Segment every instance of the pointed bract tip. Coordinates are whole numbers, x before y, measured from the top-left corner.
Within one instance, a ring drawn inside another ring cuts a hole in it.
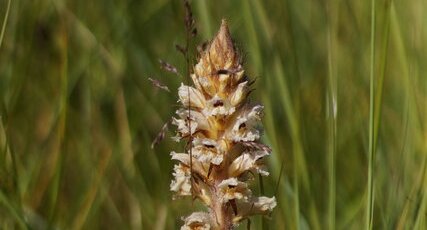
[[[231,36],[229,30],[228,24],[226,19],[222,19],[221,26],[215,39],[228,40],[232,41]]]
[[[210,44],[209,53],[211,62],[215,63],[216,66],[221,68],[226,67],[230,67],[235,63],[235,59],[237,55],[235,52],[233,41],[229,30],[227,21],[223,18],[222,21],[221,26],[217,34]]]

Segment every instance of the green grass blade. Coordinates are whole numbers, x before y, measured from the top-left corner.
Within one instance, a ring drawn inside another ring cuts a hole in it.
[[[332,8],[333,3],[327,6],[327,15],[330,15],[327,18],[327,36],[328,58],[328,89],[327,93],[328,117],[327,115],[328,129],[327,149],[328,155],[328,186],[329,184],[328,193],[328,229],[335,230],[336,204],[336,150],[337,116],[338,105],[337,96],[337,77],[334,59],[334,44],[333,37],[335,33],[335,20],[334,13],[331,8]]]
[[[11,3],[11,0],[8,0],[7,6],[6,8],[6,12],[4,18],[3,23],[0,34],[0,48],[2,45],[2,43],[5,32],[6,27],[9,16],[10,7]]]
[[[372,0],[371,5],[371,38],[370,69],[370,96],[369,119],[369,141],[368,164],[368,185],[367,187],[368,191],[366,211],[366,229],[372,229],[373,225],[373,220],[374,196],[374,173],[375,147],[374,140],[375,142],[374,131],[375,127],[374,120],[375,110],[374,112],[375,104],[375,43],[376,21],[375,19],[376,15],[375,0]]]

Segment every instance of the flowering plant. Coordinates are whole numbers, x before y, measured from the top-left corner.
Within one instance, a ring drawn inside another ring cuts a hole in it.
[[[171,152],[172,159],[179,162],[174,166],[173,178],[170,187],[178,196],[190,196],[200,199],[208,208],[208,212],[195,212],[184,219],[185,223],[181,229],[231,229],[243,220],[258,214],[264,215],[269,214],[276,205],[275,197],[254,196],[248,186],[248,182],[257,174],[264,176],[269,176],[261,159],[271,153],[270,148],[260,143],[260,120],[262,115],[263,105],[252,104],[247,100],[252,82],[248,78],[243,69],[240,55],[236,50],[229,32],[227,22],[223,20],[220,30],[216,36],[201,53],[201,56],[191,75],[194,87],[182,84],[178,90],[179,97],[182,107],[176,111],[177,118],[173,118],[172,123],[177,126],[177,141],[186,140],[188,148],[184,153]]]

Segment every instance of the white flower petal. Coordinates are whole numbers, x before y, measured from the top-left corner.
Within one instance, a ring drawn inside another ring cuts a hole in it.
[[[204,108],[206,103],[205,99],[203,95],[200,91],[195,88],[187,86],[183,84],[182,83],[178,90],[178,93],[180,100],[184,106],[189,106],[189,105],[193,107]]]
[[[251,196],[251,192],[248,188],[246,183],[240,181],[235,178],[231,178],[224,180],[218,185],[221,200],[224,204],[230,200],[236,199],[239,200],[247,200]]]
[[[210,216],[208,213],[204,212],[194,212],[189,216],[184,219],[185,223],[184,224],[181,228],[181,230],[210,230],[212,225],[212,221]]]
[[[185,136],[190,135],[190,131],[188,125],[189,122],[187,122],[183,119],[180,119],[172,118],[172,124],[177,126],[177,129],[179,133],[181,136]],[[194,134],[198,126],[198,123],[196,122],[190,121],[191,129],[191,134]]]
[[[204,138],[195,138],[193,142],[194,145],[193,150],[193,156],[199,160],[200,162],[207,163],[211,163],[216,165],[220,165],[223,160],[224,156],[223,152],[221,151],[221,147],[215,140]]]
[[[250,216],[259,214],[264,215],[269,214],[277,205],[276,198],[274,197],[270,197],[272,198],[261,196],[263,197],[252,197],[252,199],[248,201],[244,202],[239,202],[238,206],[239,212],[240,210],[239,215],[234,218],[233,221],[237,223],[242,220]]]
[[[235,107],[231,105],[229,101],[223,99],[217,95],[216,95],[208,101],[206,106],[202,111],[204,115],[209,116],[216,116],[220,115],[221,116],[225,116],[233,114],[235,111]]]
[[[218,186],[218,188],[227,188],[229,186],[236,186],[240,183],[242,183],[237,180],[237,178],[232,177],[234,178],[230,178],[222,181]]]
[[[249,119],[258,120],[260,120],[262,115],[262,112],[264,108],[264,106],[260,105],[256,105],[252,107],[248,115]]]
[[[263,197],[256,197],[253,201],[254,208],[262,212],[271,212],[277,205],[276,198],[274,197],[270,197],[272,198],[261,196]]]
[[[268,176],[269,173],[263,169],[263,165],[258,164],[258,160],[265,156],[269,155],[269,153],[265,151],[259,150],[255,150],[257,151],[251,151],[245,152],[234,160],[231,164],[229,168],[229,175],[234,176],[238,176],[242,173],[249,170],[255,170],[263,176]]]
[[[177,110],[176,113],[181,119],[188,119],[192,120],[191,125],[195,122],[197,123],[199,128],[202,129],[206,130],[210,129],[210,127],[206,117],[201,113],[197,111],[185,109],[179,109],[181,110]]]
[[[178,134],[177,140],[178,138],[178,141],[180,137],[186,137],[190,135],[190,126],[191,128],[191,135],[195,133],[196,131],[201,130],[210,130],[210,126],[208,121],[205,116],[201,113],[193,110],[184,109],[176,110],[176,114],[179,116],[178,120],[177,118],[172,118],[172,124],[177,126]]]
[[[209,164],[198,161],[193,157],[192,166],[193,172],[197,173],[201,176],[207,176],[209,167]],[[186,153],[177,153],[173,151],[172,150],[171,155],[172,160],[176,160],[180,162],[188,167],[190,166],[190,155]]]
[[[247,85],[248,81],[247,81],[240,83],[235,91],[231,96],[230,101],[231,105],[235,106],[237,105],[245,98],[247,90]]]
[[[186,165],[188,165],[189,161],[189,155],[185,153],[177,153],[173,151],[172,151],[170,155],[171,155],[171,159],[173,160],[177,160]]]
[[[228,130],[226,137],[236,142],[240,142],[241,141],[248,142],[257,141],[260,137],[260,132],[256,127],[261,117],[263,106],[257,105],[246,110],[241,114],[237,118],[231,130]]]
[[[180,164],[178,164],[174,166],[174,171],[173,176],[176,178],[171,182],[170,186],[170,190],[176,192],[178,195],[183,196],[187,196],[191,195],[191,186],[190,177],[191,179],[190,171],[189,169]]]

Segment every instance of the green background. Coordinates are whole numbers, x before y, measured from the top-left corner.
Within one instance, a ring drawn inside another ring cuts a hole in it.
[[[199,33],[193,46],[214,37],[222,18],[228,19],[231,32],[244,57],[246,71],[256,82],[250,99],[265,105],[263,142],[271,146],[274,153],[267,159],[271,176],[263,179],[263,192],[258,179],[252,182],[254,194],[276,195],[278,204],[270,218],[252,218],[251,229],[426,229],[427,203],[427,2],[422,0],[341,1],[337,0],[276,1],[246,0],[221,1],[193,0],[191,4]],[[173,46],[185,43],[184,10],[182,1],[159,1],[0,0],[0,23],[5,26],[1,33],[0,70],[0,229],[177,229],[182,224],[181,217],[202,209],[198,201],[187,199],[173,201],[169,187],[173,165],[169,155],[172,150],[180,151],[184,146],[171,140],[172,130],[154,150],[149,147],[165,122],[169,120],[177,108],[177,87],[186,79],[161,70],[158,61],[159,57],[178,67],[180,72],[185,73],[185,61]],[[153,87],[148,77],[158,79],[171,89],[171,94]],[[246,222],[239,227],[246,230]]]

